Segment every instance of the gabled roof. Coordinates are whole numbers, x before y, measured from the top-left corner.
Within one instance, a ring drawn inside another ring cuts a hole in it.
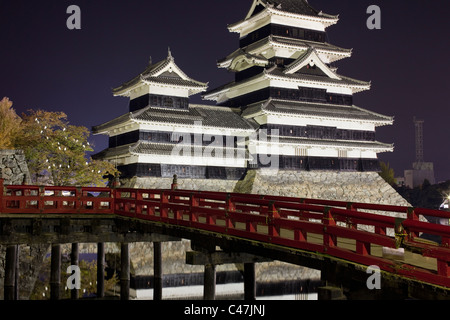
[[[269,78],[276,79],[284,81],[295,81],[300,83],[317,84],[321,84],[333,86],[338,87],[346,87],[351,88],[353,93],[357,93],[362,91],[369,90],[371,86],[371,83],[336,74],[336,78],[326,77],[306,74],[298,73],[285,73],[285,69],[276,66],[271,68],[264,71],[265,76]]]
[[[260,55],[256,55],[246,52],[242,49],[238,49],[235,53],[233,58],[231,59],[230,60],[229,69],[239,71],[244,70],[247,68],[255,66],[261,66],[263,67],[269,64],[269,60]]]
[[[305,53],[296,60],[290,64],[285,67],[283,73],[287,74],[291,74],[295,73],[307,65],[311,66],[315,66],[321,70],[325,74],[330,78],[340,80],[342,79],[334,72],[330,68],[325,65],[319,57],[316,50],[313,48],[309,48]]]
[[[155,84],[164,84],[171,85],[175,87],[181,87],[189,89],[191,94],[193,94],[207,90],[208,83],[199,82],[189,77],[175,64],[175,60],[172,55],[170,49],[168,51],[168,55],[165,59],[153,64],[151,61],[144,71],[136,77],[129,81],[112,90],[115,96],[128,96],[130,91],[142,85],[154,83]]]

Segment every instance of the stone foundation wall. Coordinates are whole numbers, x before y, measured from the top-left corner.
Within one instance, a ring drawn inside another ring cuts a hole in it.
[[[249,170],[244,180],[238,182],[234,190],[236,192],[306,198],[368,203],[398,205],[409,205],[407,201],[403,198],[376,172],[340,172],[318,171],[278,171],[275,175],[274,171]],[[266,274],[263,278],[273,281],[280,278],[279,270],[288,279],[316,279],[320,278],[320,271],[313,270],[306,268],[301,268],[280,262],[260,264],[259,268]],[[394,216],[397,215],[389,213]]]
[[[35,245],[31,246],[27,245],[19,245],[19,287],[20,285],[19,296],[22,299],[27,299],[34,285],[38,273],[40,269],[40,265],[46,250],[41,246]],[[30,184],[31,182],[30,175],[24,153],[22,150],[0,150],[0,178],[4,179],[4,185],[15,185]],[[3,291],[5,263],[6,247],[0,245],[0,299],[3,299],[4,291]],[[46,249],[47,245],[44,246]]]
[[[4,185],[15,185],[30,184],[31,182],[30,175],[25,157],[25,156],[22,150],[0,150],[0,178],[4,178]]]
[[[218,191],[219,192],[232,192],[237,184],[238,180],[231,180],[209,179],[182,179],[178,178],[178,189],[191,190]],[[174,178],[136,178],[121,181],[121,187],[129,188],[148,189],[170,189]]]
[[[390,186],[377,172],[340,172],[318,171],[278,171],[275,175],[269,171],[252,170],[248,172],[246,178],[237,185],[236,191],[255,194],[266,194],[283,196],[346,201],[381,204],[402,205],[409,205],[406,200],[399,195],[392,186]]]

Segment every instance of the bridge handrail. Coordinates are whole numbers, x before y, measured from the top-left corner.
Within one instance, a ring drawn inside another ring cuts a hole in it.
[[[405,230],[399,234],[400,240],[386,235],[386,229],[390,228],[398,232],[397,228],[408,219],[407,214],[412,208],[393,206],[366,206],[362,205],[357,207],[366,207],[372,210],[378,208],[384,210],[393,208],[395,212],[405,213],[405,219],[399,219],[388,216],[360,211],[355,211],[355,207],[343,202],[332,202],[340,204],[341,208],[307,204],[303,202],[321,203],[331,204],[326,201],[299,201],[283,198],[288,202],[276,201],[274,197],[267,198],[257,195],[248,195],[229,193],[203,192],[187,190],[145,190],[141,192],[153,192],[162,196],[159,200],[145,200],[121,199],[129,203],[135,201],[135,209],[147,203],[149,207],[153,206],[153,214],[158,209],[162,209],[166,212],[160,216],[124,211],[127,215],[143,219],[155,220],[238,236],[309,250],[332,253],[337,257],[346,258],[362,263],[381,264],[387,269],[395,269],[394,263],[390,264],[384,259],[370,255],[370,244],[376,244],[387,247],[396,248],[407,241],[409,246],[416,244],[408,238],[408,228],[415,232],[414,223],[405,225]],[[438,275],[423,271],[414,271],[415,267],[405,267],[403,273],[419,275],[432,282],[450,284],[445,272],[446,268],[438,268]],[[442,254],[439,246],[428,246],[428,255],[438,258],[438,265],[447,265],[449,255]],[[352,251],[341,249],[336,246],[337,236],[356,240],[356,250]],[[305,221],[305,216],[292,210],[314,212],[318,213],[310,219],[322,218],[320,222]],[[320,235],[324,238],[322,244],[307,242],[307,233]],[[286,229],[294,232],[294,240],[280,236],[280,229]],[[375,227],[375,233],[357,230],[357,225],[363,225]],[[441,230],[440,226],[427,223],[427,231],[433,232]],[[210,203],[205,200],[223,201],[216,207],[201,207]],[[267,235],[257,232],[258,225],[264,226],[267,230]],[[177,202],[176,197],[182,197],[189,198],[181,203]],[[346,222],[349,227],[337,226],[336,222]],[[225,220],[225,225],[220,226],[215,222],[220,219]],[[181,210],[188,214],[188,220],[183,219]],[[236,223],[243,223],[245,228],[236,228]],[[167,214],[170,209],[174,212],[172,218]],[[206,218],[205,222],[200,222],[200,216]],[[249,209],[248,212],[237,208]]]
[[[47,213],[45,214],[60,213],[87,214],[87,213],[96,214],[113,213],[113,191],[109,188],[96,187],[52,186],[40,186],[22,185],[4,186],[1,178],[0,181],[0,213],[6,214],[25,213]],[[91,193],[99,193],[97,197]],[[64,190],[70,194],[63,194]]]
[[[265,242],[329,255],[367,265],[380,265],[385,270],[394,272],[450,287],[450,226],[446,226],[420,221],[420,216],[431,216],[450,219],[450,213],[437,210],[414,208],[406,206],[381,205],[318,199],[306,199],[248,194],[189,190],[151,189],[73,187],[3,186],[0,178],[0,213],[79,213],[86,214],[107,213],[201,229]],[[371,251],[372,245],[394,248],[401,246],[411,246],[420,251],[423,255],[436,258],[438,267],[436,273],[411,266],[397,267],[397,262],[373,255]],[[417,241],[421,232],[442,236],[442,245],[425,244]],[[338,246],[338,241],[344,238],[354,241],[354,249],[344,249]],[[379,214],[387,212],[403,214],[401,218]],[[310,239],[312,235],[319,236],[320,241]],[[71,195],[63,195],[58,191],[69,191]],[[388,235],[389,228],[394,231],[395,236]],[[362,230],[363,227],[373,228],[373,231]],[[53,193],[45,196],[46,192]],[[282,233],[289,233],[289,237]]]

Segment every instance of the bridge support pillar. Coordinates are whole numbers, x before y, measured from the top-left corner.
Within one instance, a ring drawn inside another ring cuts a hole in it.
[[[53,244],[51,248],[51,264],[50,287],[50,300],[60,300],[61,278],[61,244]]]
[[[5,269],[4,290],[4,300],[17,300],[17,295],[18,291],[16,278],[17,280],[18,252],[18,245],[7,246],[6,253]]]
[[[211,252],[201,251],[203,252],[195,251],[186,252],[186,263],[192,265],[205,265],[204,284],[204,300],[215,300],[216,265],[227,264],[244,264],[244,296],[245,300],[256,300],[256,288],[255,263],[260,262],[269,262],[273,260],[245,253],[219,251]],[[193,250],[200,249],[202,248],[194,245]]]
[[[153,243],[154,247],[154,290],[153,299],[156,300],[162,300],[162,246],[161,242],[155,242]]]
[[[129,300],[130,296],[130,265],[129,244],[127,243],[122,243],[121,246],[121,261],[120,284],[120,292],[121,300]]]
[[[105,248],[104,243],[98,243],[97,246],[97,298],[104,298],[105,290],[104,283],[105,261]]]
[[[205,264],[204,269],[204,286],[203,299],[206,300],[215,300],[216,284],[216,265],[212,264]]]
[[[72,243],[71,250],[71,265],[78,266],[79,264],[79,244],[77,243]],[[79,290],[75,288],[74,287],[71,291],[71,299],[76,300],[79,298]]]
[[[330,286],[327,286],[323,287],[319,287],[318,290],[318,300],[345,300],[347,299],[343,292],[342,288],[334,287]]]

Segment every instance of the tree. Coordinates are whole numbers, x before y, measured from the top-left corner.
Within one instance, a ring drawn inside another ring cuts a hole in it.
[[[395,173],[394,172],[393,168],[390,168],[390,164],[388,163],[380,162],[381,172],[379,173],[382,178],[389,184],[393,186],[396,185]]]
[[[0,102],[0,149],[14,149],[14,140],[20,130],[21,119],[16,113],[14,109],[12,108],[13,102],[8,99],[10,98],[4,97]]]
[[[24,150],[31,176],[35,182],[42,182],[42,179],[46,179],[46,182],[55,185],[68,185],[87,186],[104,185],[107,181],[102,177],[107,174],[117,175],[118,173],[113,164],[105,161],[94,161],[86,156],[87,152],[93,151],[92,147],[88,141],[90,133],[88,129],[82,126],[78,126],[70,125],[67,119],[67,115],[62,112],[49,112],[41,110],[29,110],[28,113],[22,115],[22,132],[15,141],[15,146],[20,149]]]

